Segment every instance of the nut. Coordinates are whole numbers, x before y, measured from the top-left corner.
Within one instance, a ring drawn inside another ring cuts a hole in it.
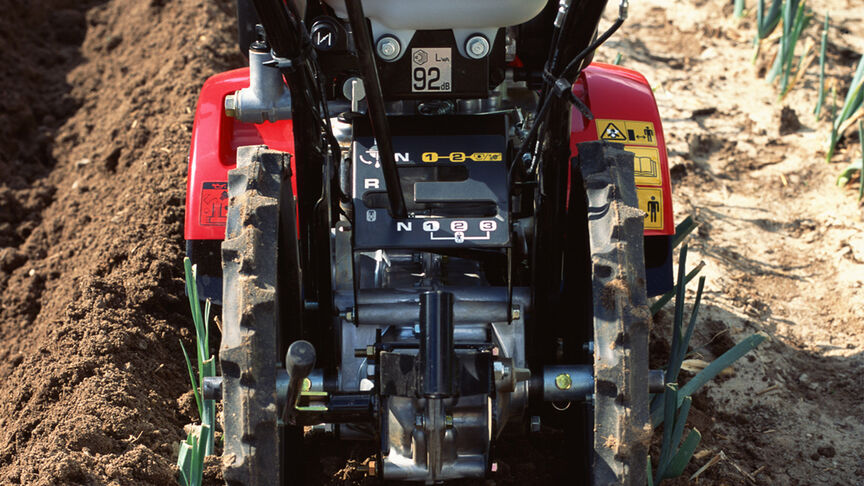
[[[555,379],[555,383],[556,387],[560,390],[569,390],[572,386],[572,379],[568,373],[562,373],[557,375]]]

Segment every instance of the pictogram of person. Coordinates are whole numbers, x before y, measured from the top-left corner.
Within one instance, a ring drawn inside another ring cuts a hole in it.
[[[652,142],[653,140],[654,132],[650,126],[646,126],[644,129],[644,134],[648,142]]]
[[[660,210],[660,203],[656,200],[655,196],[651,196],[651,200],[647,204],[647,208],[650,218],[650,222],[654,223],[657,221],[657,217]]]

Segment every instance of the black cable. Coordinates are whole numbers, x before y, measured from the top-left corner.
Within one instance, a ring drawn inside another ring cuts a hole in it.
[[[403,219],[407,217],[407,211],[403,195],[388,124],[381,86],[374,57],[372,40],[363,10],[361,0],[345,0],[350,24],[355,38],[355,47],[358,54],[361,74],[366,88],[367,102],[367,111],[371,123],[373,134],[377,142],[379,159],[384,177],[391,214],[398,219]]]
[[[514,164],[521,163],[521,159],[527,152],[525,148],[535,146],[539,128],[544,120],[550,105],[551,95],[555,92],[563,92],[562,89],[554,90],[549,88],[549,84],[553,85],[563,79],[572,89],[573,79],[578,76],[579,71],[568,77],[568,73],[579,65],[583,59],[593,52],[618,30],[627,18],[628,0],[623,0],[619,6],[619,16],[609,29],[596,39],[572,59],[557,77],[551,74],[547,69],[544,73],[544,90],[534,123],[516,157]],[[536,167],[536,155],[533,155],[531,164],[526,172],[531,175]],[[584,114],[588,107],[578,102],[576,107]],[[556,43],[551,57],[557,56],[558,47]],[[564,36],[558,38],[558,43]],[[568,10],[567,16],[572,13]]]

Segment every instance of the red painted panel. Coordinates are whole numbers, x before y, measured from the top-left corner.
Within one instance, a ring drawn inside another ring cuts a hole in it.
[[[189,161],[185,225],[185,236],[186,240],[211,239],[224,239],[225,226],[224,211],[227,207],[227,193],[223,195],[219,191],[227,188],[227,172],[236,166],[236,151],[239,146],[264,144],[272,149],[294,153],[292,120],[258,124],[241,123],[224,114],[224,97],[249,85],[249,68],[243,68],[214,75],[206,81],[199,96],[194,122]],[[292,176],[292,185],[296,195],[296,179]],[[291,165],[293,174],[295,161],[292,157]]]
[[[577,109],[572,110],[571,127],[571,151],[574,156],[578,153],[577,143],[596,140],[600,137],[598,133],[596,120],[600,119],[613,121],[622,120],[637,122],[650,122],[654,128],[654,134],[649,134],[647,139],[638,132],[635,136],[643,139],[626,145],[637,147],[655,147],[659,153],[659,172],[661,184],[650,184],[662,190],[663,205],[662,218],[663,222],[662,229],[645,229],[645,235],[674,235],[674,222],[668,161],[662,124],[653,93],[646,79],[638,72],[618,66],[597,63],[593,63],[587,67],[574,85],[573,92],[588,105],[596,119],[587,121]],[[636,184],[640,187],[649,187],[648,185]]]

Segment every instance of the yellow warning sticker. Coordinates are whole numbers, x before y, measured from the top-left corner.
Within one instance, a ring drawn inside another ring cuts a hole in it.
[[[659,230],[663,229],[664,215],[663,194],[661,188],[641,187],[636,187],[639,203],[639,208],[646,213],[644,221],[644,228],[647,229]]]
[[[652,122],[604,119],[595,119],[597,129],[598,137],[602,140],[614,142],[657,146],[656,133]]]
[[[661,185],[661,177],[659,152],[657,148],[630,146],[625,146],[624,149],[634,154],[634,169],[635,181],[637,185],[653,185],[657,186]]]

